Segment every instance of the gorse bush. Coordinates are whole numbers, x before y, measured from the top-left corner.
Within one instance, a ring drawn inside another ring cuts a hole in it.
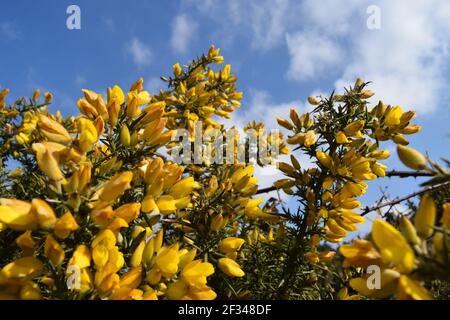
[[[22,98],[7,104],[9,90],[0,92],[0,182],[0,299],[347,299],[378,298],[420,299],[441,298],[450,276],[450,228],[449,175],[446,170],[410,147],[405,136],[419,132],[421,128],[411,122],[416,113],[382,103],[370,108],[366,100],[374,94],[360,78],[342,94],[326,97],[308,97],[313,110],[300,115],[293,108],[288,119],[276,119],[288,134],[266,135],[263,123],[250,122],[243,130],[259,137],[258,151],[275,144],[265,160],[274,161],[281,155],[290,155],[290,161],[277,164],[286,177],[268,186],[258,186],[253,170],[268,163],[259,158],[253,163],[239,161],[239,151],[248,154],[254,146],[247,137],[239,148],[238,138],[225,143],[232,146],[231,162],[219,163],[201,155],[203,162],[172,161],[182,142],[173,136],[182,128],[188,142],[193,142],[201,127],[201,150],[215,157],[223,154],[217,146],[229,131],[220,121],[239,107],[243,94],[236,89],[236,80],[229,65],[224,65],[218,49],[212,46],[209,52],[185,66],[174,64],[172,77],[162,77],[168,88],[154,94],[143,90],[143,79],[138,79],[126,93],[117,85],[107,89],[107,97],[87,89],[77,104],[81,114],[64,118],[47,110],[53,94],[35,91],[31,99]],[[382,143],[395,142],[400,160],[413,170],[402,174],[431,176],[422,189],[409,197],[363,209],[358,199],[367,191],[367,181],[393,175],[382,162],[391,155]],[[419,207],[388,219],[376,218],[369,237],[344,244],[346,236],[364,222],[364,215],[409,199],[421,195]],[[261,193],[276,189],[297,201],[287,208],[280,199],[263,200]],[[301,164],[300,156],[311,158],[310,164]],[[213,139],[205,139],[215,129]]]

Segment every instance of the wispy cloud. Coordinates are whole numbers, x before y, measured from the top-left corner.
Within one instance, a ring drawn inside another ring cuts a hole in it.
[[[335,66],[340,63],[342,54],[340,46],[328,38],[313,32],[298,32],[300,33],[288,34],[286,36],[286,41],[290,58],[290,64],[287,74],[290,79],[297,80],[305,80],[314,79],[316,80],[322,76],[330,67]]]
[[[0,24],[0,34],[7,38],[8,39],[12,40],[19,39],[20,37],[20,32],[15,24],[8,22],[3,22],[1,23]]]
[[[84,76],[80,75],[76,75],[75,80],[75,84],[78,85],[82,85],[86,84],[86,78]]]
[[[115,29],[115,23],[113,19],[109,17],[103,17],[102,20],[102,22],[106,29],[110,31],[114,31]]]
[[[182,14],[175,17],[172,27],[171,44],[172,49],[177,53],[185,53],[188,51],[189,45],[193,40],[198,28],[198,24],[186,14]]]
[[[135,37],[131,39],[131,41],[127,43],[125,48],[126,52],[130,55],[133,61],[136,65],[137,67],[142,68],[147,66],[151,64],[153,55],[151,49],[136,37]]]

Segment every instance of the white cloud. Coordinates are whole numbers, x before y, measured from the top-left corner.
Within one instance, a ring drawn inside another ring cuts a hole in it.
[[[142,42],[136,37],[133,37],[130,42],[126,44],[126,51],[132,58],[134,63],[140,68],[147,66],[151,63],[153,54],[152,53],[151,49]]]
[[[448,58],[448,48],[450,44],[449,27],[448,22],[450,18],[450,3],[439,1],[400,1],[380,1],[381,15],[381,29],[372,31],[367,29],[361,30],[356,34],[351,34],[353,43],[350,53],[352,61],[346,67],[341,78],[336,81],[336,85],[339,89],[344,84],[352,83],[356,77],[361,76],[368,80],[373,81],[372,88],[377,94],[376,99],[381,98],[388,103],[401,105],[408,109],[413,109],[420,113],[426,113],[435,110],[443,94],[450,89],[448,83],[444,81],[446,62]]]
[[[290,79],[299,80],[317,79],[321,77],[325,71],[328,71],[330,67],[338,65],[342,58],[341,47],[333,41],[314,32],[300,32],[292,35],[287,33],[286,39],[290,60],[290,64],[287,75]]]
[[[445,79],[449,69],[450,25],[450,2],[439,0],[394,1],[386,0],[324,0],[319,2],[315,0],[296,1],[292,0],[265,0],[231,1],[208,0],[205,4],[192,0],[184,0],[183,3],[197,8],[197,12],[207,17],[214,17],[215,32],[229,41],[247,39],[253,49],[271,49],[286,46],[290,58],[287,73],[289,79],[296,81],[321,80],[325,74],[328,80],[334,81],[338,90],[353,83],[357,76],[373,82],[371,87],[377,94],[373,99],[382,99],[389,104],[400,104],[406,109],[412,109],[422,114],[432,112],[441,104],[449,103],[450,84]],[[367,29],[367,20],[370,16],[366,9],[371,5],[379,6],[381,15],[381,30],[371,30]]]
[[[182,14],[175,17],[172,28],[171,43],[172,49],[177,53],[185,53],[188,51],[189,45],[192,41],[196,33],[198,28],[198,24],[187,15],[186,14]]]

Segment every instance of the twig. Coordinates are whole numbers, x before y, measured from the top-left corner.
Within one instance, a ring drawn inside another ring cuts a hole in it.
[[[422,194],[426,192],[435,190],[441,188],[445,186],[450,186],[450,181],[444,183],[435,185],[433,186],[427,187],[418,191],[401,198],[397,198],[391,201],[378,205],[371,207],[364,207],[363,212],[362,211],[361,216],[363,216],[373,211],[383,208],[387,206],[393,206],[409,199]]]
[[[397,177],[401,178],[414,177],[414,178],[419,177],[427,177],[432,176],[435,174],[431,172],[421,171],[399,171],[394,170],[386,172],[386,177]],[[267,193],[277,190],[277,188],[273,186],[269,187],[268,187],[260,189],[256,192],[256,194],[260,194]]]

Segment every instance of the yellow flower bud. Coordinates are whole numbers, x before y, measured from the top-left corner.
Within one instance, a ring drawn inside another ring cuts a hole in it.
[[[425,168],[427,163],[427,161],[425,157],[418,151],[412,148],[401,145],[397,145],[397,151],[399,158],[405,166],[415,170],[421,170]]]
[[[145,240],[143,239],[136,248],[132,255],[130,262],[130,266],[132,267],[136,267],[140,265],[142,261],[144,249],[145,249]]]
[[[218,214],[211,218],[211,222],[210,227],[212,231],[218,231],[221,229],[223,221],[224,220],[222,214]]]
[[[392,139],[395,143],[399,145],[403,145],[405,146],[409,144],[409,141],[401,134],[397,134],[393,135]]]
[[[415,215],[415,219],[414,223],[418,234],[421,238],[425,239],[429,237],[433,234],[433,228],[435,223],[436,215],[436,205],[433,199],[429,193],[425,193],[420,202],[419,206]]]
[[[312,105],[316,105],[320,104],[320,100],[318,99],[316,98],[318,97],[313,96],[309,96],[308,98],[308,102]]]
[[[36,89],[33,94],[32,100],[35,102],[37,101],[40,95],[40,90],[38,89]]]
[[[402,216],[400,219],[400,229],[402,233],[410,244],[416,245],[420,244],[420,239],[417,234],[417,232],[414,226],[411,222],[406,216]]]
[[[182,74],[182,69],[179,63],[177,63],[173,65],[173,68],[174,74],[177,78],[178,77]]]
[[[130,144],[130,133],[128,128],[126,124],[123,124],[122,128],[121,129],[120,136],[120,140],[123,146],[129,146]]]
[[[316,154],[316,156],[320,163],[326,168],[331,170],[333,168],[334,164],[334,162],[331,156],[326,153],[322,151],[317,151]]]
[[[361,92],[361,99],[367,99],[371,97],[375,94],[373,91],[369,90],[365,90]]]
[[[45,104],[50,104],[52,102],[53,98],[53,97],[52,93],[48,92],[45,92],[44,94],[45,100]]]

